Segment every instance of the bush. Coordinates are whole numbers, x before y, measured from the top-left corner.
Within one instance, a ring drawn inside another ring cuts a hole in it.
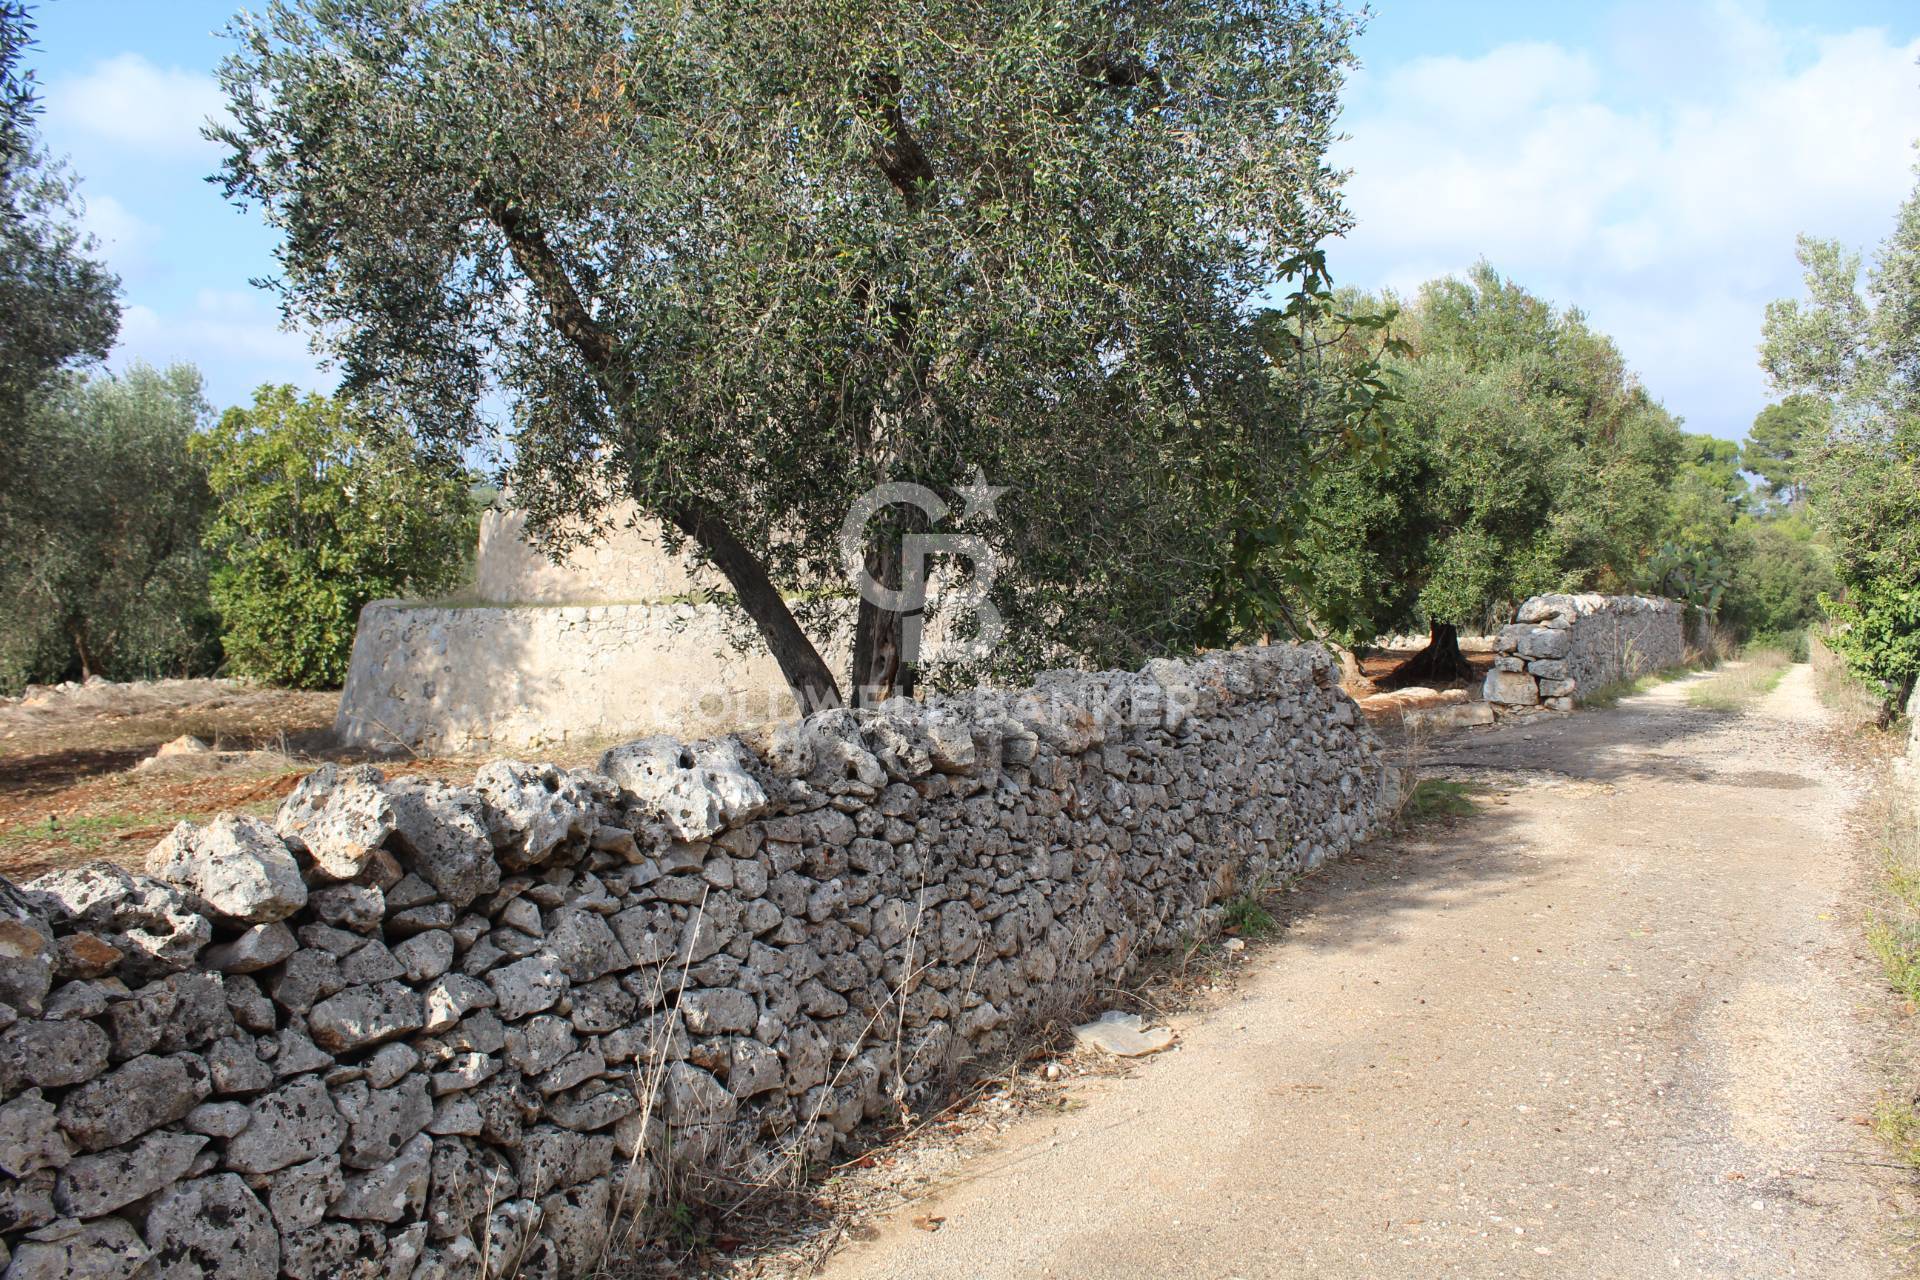
[[[1787,631],[1772,631],[1756,632],[1748,636],[1743,644],[1743,651],[1776,651],[1786,655],[1789,661],[1796,663],[1807,662],[1809,658],[1809,637],[1806,628]]]
[[[1833,624],[1826,635],[1827,643],[1844,658],[1849,669],[1881,695],[1883,724],[1900,711],[1920,672],[1920,585],[1891,578],[1879,578],[1851,586],[1845,598],[1825,601]]]
[[[459,579],[475,534],[477,512],[469,496],[473,479],[461,467],[424,458],[405,435],[383,430],[348,404],[315,395],[299,398],[291,386],[261,387],[251,408],[229,410],[198,443],[218,505],[207,543],[225,558],[211,583],[228,660],[236,672],[296,688],[336,687],[344,680],[360,609],[374,598],[443,592]]]

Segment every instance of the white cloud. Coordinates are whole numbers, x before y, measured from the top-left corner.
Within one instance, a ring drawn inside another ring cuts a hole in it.
[[[160,68],[137,53],[124,53],[98,63],[84,75],[51,83],[46,96],[49,125],[65,132],[75,132],[132,149],[177,155],[211,146],[200,134],[210,119],[225,119],[224,99],[215,80],[207,74],[174,67]]]
[[[84,198],[83,228],[97,239],[115,262],[121,264],[158,238],[159,230],[143,220],[111,196],[103,194],[87,194]]]
[[[1477,58],[1421,58],[1373,73],[1356,85],[1338,163],[1353,170],[1348,199],[1359,225],[1332,257],[1348,283],[1404,286],[1438,264],[1457,272],[1481,257],[1540,293],[1584,309],[1617,339],[1652,391],[1700,428],[1737,436],[1766,398],[1753,351],[1765,302],[1798,290],[1793,239],[1801,230],[1867,244],[1883,237],[1913,180],[1911,143],[1920,135],[1920,41],[1899,45],[1878,29],[1811,38],[1775,29],[1751,9],[1723,2],[1690,6],[1633,5],[1615,12],[1616,28],[1630,33],[1593,57],[1548,44],[1508,44]]]
[[[114,364],[138,359],[157,366],[182,361],[194,363],[208,378],[208,395],[217,407],[249,400],[253,388],[263,382],[289,382],[306,389],[331,391],[335,380],[320,369],[303,336],[280,329],[279,316],[266,296],[252,291],[198,290],[188,308],[166,311],[147,304],[129,305],[124,312]]]

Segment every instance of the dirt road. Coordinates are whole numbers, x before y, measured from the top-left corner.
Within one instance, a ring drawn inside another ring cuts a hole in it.
[[[1230,1003],[1178,1024],[1183,1043],[1126,1078],[1090,1084],[1084,1109],[1023,1122],[955,1179],[832,1260],[825,1276],[973,1280],[1015,1276],[1098,1277],[1872,1277],[1902,1274],[1913,1187],[1862,1123],[1890,1079],[1877,1061],[1887,1002],[1861,938],[1867,859],[1845,825],[1861,783],[1817,746],[1821,713],[1802,665],[1749,716],[1692,709],[1679,682],[1601,710],[1458,736],[1429,753],[1426,770],[1492,783],[1477,816],[1378,845],[1317,878],[1281,942],[1264,950]],[[946,1219],[937,1233],[910,1225],[922,1214]]]

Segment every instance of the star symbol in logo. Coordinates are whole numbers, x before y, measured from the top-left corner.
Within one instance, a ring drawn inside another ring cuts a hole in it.
[[[963,521],[979,517],[990,520],[996,516],[995,506],[1000,496],[1009,490],[1007,486],[991,486],[986,483],[981,469],[976,465],[970,483],[956,488],[955,492],[963,499],[964,509],[961,517]]]

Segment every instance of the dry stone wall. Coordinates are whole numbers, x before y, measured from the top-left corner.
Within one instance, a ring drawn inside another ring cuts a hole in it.
[[[1494,641],[1495,662],[1484,683],[1485,701],[1503,709],[1542,706],[1557,710],[1571,710],[1583,695],[1617,682],[1680,664],[1685,659],[1684,604],[1657,597],[1555,594],[1529,598],[1518,611],[1515,624],[1503,628]]]
[[[1392,802],[1378,750],[1322,649],[1284,646],[1150,665],[1141,673],[1051,674],[1029,689],[817,714],[761,741],[648,739],[610,750],[591,772],[497,761],[466,786],[328,766],[303,781],[271,821],[231,816],[174,830],[136,875],[104,862],[0,889],[0,1255],[7,1280],[380,1277],[581,1276],[592,1272],[622,1207],[643,1203],[666,1170],[768,1182],[824,1157],[864,1118],[914,1100],[963,1063],[1126,974],[1144,955],[1214,928],[1233,894],[1348,849]]]

